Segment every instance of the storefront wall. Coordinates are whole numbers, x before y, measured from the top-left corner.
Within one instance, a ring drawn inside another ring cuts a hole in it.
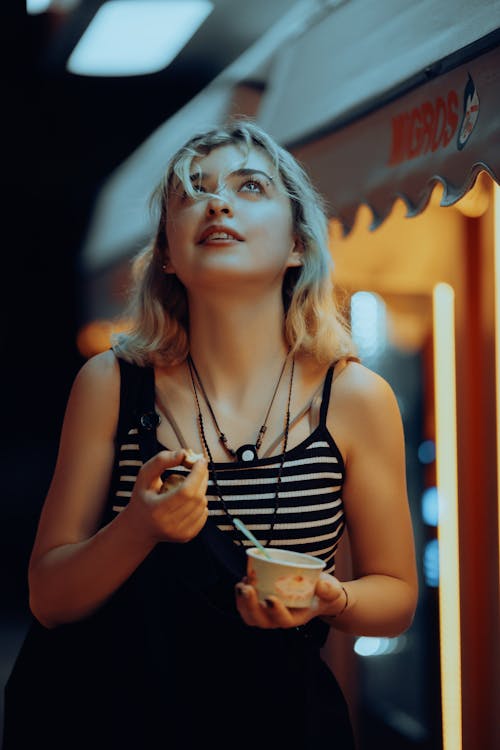
[[[407,441],[409,497],[414,522],[421,588],[417,617],[409,633],[406,656],[373,658],[345,657],[345,643],[330,643],[330,656],[355,709],[360,729],[373,711],[383,723],[399,723],[391,735],[403,747],[442,748],[441,736],[438,589],[428,584],[426,546],[439,531],[428,526],[422,515],[422,494],[436,483],[435,463],[420,465],[415,452],[415,434],[420,441],[435,440],[435,394],[433,348],[432,293],[436,283],[445,282],[454,289],[456,322],[457,442],[461,615],[462,722],[464,750],[492,749],[498,745],[498,716],[500,712],[498,678],[500,621],[498,609],[497,432],[495,401],[495,316],[493,208],[493,182],[484,174],[464,204],[463,210],[473,214],[475,200],[478,215],[464,215],[459,207],[439,208],[439,194],[434,195],[426,211],[416,218],[406,219],[403,203],[396,205],[387,221],[375,231],[369,232],[370,212],[362,207],[358,213],[355,226],[349,237],[343,237],[339,226],[333,223],[331,241],[336,281],[348,300],[358,291],[373,292],[384,301],[387,313],[388,352],[373,363],[401,396]],[[410,382],[416,373],[421,380],[421,414],[416,403],[410,409],[408,392],[397,373],[405,362],[413,363],[407,373]],[[413,694],[404,685],[403,669],[415,683]],[[391,352],[398,351],[397,369],[390,367]],[[406,710],[407,721],[400,719]]]
[[[495,293],[493,211],[493,199],[482,217],[465,219],[462,284],[457,290],[457,398],[459,474],[461,610],[462,650],[463,738],[464,750],[499,747],[500,694],[498,687],[498,674],[500,662],[499,638],[500,630],[498,593],[498,520],[497,450],[495,346]]]

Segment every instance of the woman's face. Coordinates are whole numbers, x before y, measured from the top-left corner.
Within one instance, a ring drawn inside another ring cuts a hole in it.
[[[264,152],[257,148],[252,148],[247,155],[237,146],[229,145],[216,148],[206,156],[194,160],[191,169],[191,181],[195,190],[206,197],[194,199],[185,194],[184,189],[175,176],[168,201],[167,238],[168,249],[167,272],[174,272],[187,288],[214,284],[219,287],[227,282],[238,283],[270,282],[280,282],[287,267],[301,265],[301,254],[294,237],[291,204],[290,199],[286,195],[279,175]]]

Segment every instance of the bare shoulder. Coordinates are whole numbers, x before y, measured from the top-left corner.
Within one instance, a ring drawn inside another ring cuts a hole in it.
[[[98,420],[103,426],[107,426],[111,432],[115,428],[119,406],[120,386],[120,375],[117,356],[110,350],[93,356],[82,365],[75,378],[69,400],[67,417],[71,420],[75,415],[80,415],[80,420],[92,417],[94,421]]]
[[[365,408],[372,406],[377,407],[397,400],[391,386],[382,376],[357,361],[349,361],[334,379],[332,394],[335,390],[337,403],[339,398],[350,407],[354,408],[358,407]]]
[[[401,416],[396,396],[392,387],[382,376],[358,362],[348,362],[333,380],[328,415],[328,425],[332,434],[337,437],[347,453],[354,441],[358,446],[366,441],[380,440],[389,434],[401,436],[402,426]]]
[[[119,370],[118,359],[112,350],[107,350],[91,357],[82,365],[77,375],[76,381],[82,382],[90,385],[94,383],[102,384],[105,387],[112,387],[119,382]]]
[[[83,396],[114,400],[119,397],[120,375],[118,360],[115,354],[110,350],[93,356],[84,363],[78,372],[74,381],[72,391]]]

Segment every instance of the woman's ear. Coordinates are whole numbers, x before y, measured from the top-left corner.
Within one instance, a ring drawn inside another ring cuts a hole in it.
[[[298,267],[303,265],[303,256],[304,250],[302,241],[296,237],[293,242],[288,259],[287,267]]]
[[[163,273],[168,274],[174,274],[175,270],[172,265],[169,258],[165,256],[162,266],[161,266]]]

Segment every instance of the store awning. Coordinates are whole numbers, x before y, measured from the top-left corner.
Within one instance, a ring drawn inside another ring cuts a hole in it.
[[[456,202],[472,187],[479,172],[486,171],[495,181],[500,182],[500,46],[419,86],[401,97],[342,128],[292,147],[294,154],[300,159],[327,200],[331,216],[340,219],[346,234],[352,228],[359,205],[368,204],[373,214],[372,229],[376,228],[388,216],[396,199],[402,199],[406,203],[408,216],[415,216],[425,208],[437,182],[443,186],[441,205],[448,206]]]
[[[319,4],[314,0],[304,0],[293,4],[289,15],[212,83],[153,134],[109,178],[99,195],[83,250],[82,265],[89,273],[117,262],[138,246],[152,229],[146,201],[170,154],[184,141],[187,132],[225,119],[234,88],[241,82],[257,80],[266,85],[256,120],[302,161],[328,202],[330,216],[339,218],[347,234],[353,225],[358,207],[365,202],[373,210],[373,229],[381,224],[397,198],[405,200],[410,217],[424,210],[436,181],[444,186],[442,205],[451,205],[467,192],[482,169],[499,181],[500,169],[500,0],[386,0],[332,0]]]
[[[436,181],[443,185],[442,205],[451,205],[470,189],[479,171],[485,170],[498,181],[500,170],[500,0],[421,0],[417,3],[398,0],[340,0],[330,4],[330,12],[311,20],[310,24],[276,52],[258,118],[263,127],[301,159],[328,202],[331,215],[340,218],[346,233],[352,227],[358,206],[366,203],[373,210],[373,229],[390,213],[394,200],[400,197],[407,204],[409,217],[424,210]]]

